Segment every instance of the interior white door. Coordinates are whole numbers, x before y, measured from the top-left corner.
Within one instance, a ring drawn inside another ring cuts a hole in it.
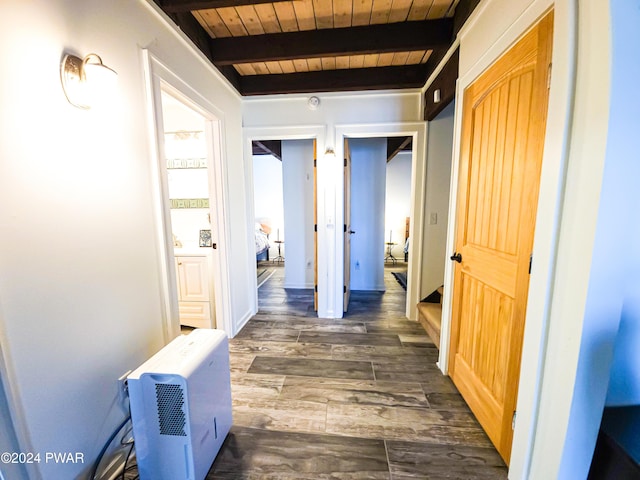
[[[345,313],[348,309],[350,298],[350,274],[351,252],[351,235],[356,232],[351,231],[351,159],[348,141],[346,138],[344,141],[344,291],[343,310]]]

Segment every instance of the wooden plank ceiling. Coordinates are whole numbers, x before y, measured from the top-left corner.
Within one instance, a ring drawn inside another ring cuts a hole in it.
[[[477,4],[477,0],[154,0],[193,41],[209,59],[243,95],[422,87],[451,44],[458,30],[468,15],[468,4]],[[462,11],[464,15],[456,15],[456,11]]]

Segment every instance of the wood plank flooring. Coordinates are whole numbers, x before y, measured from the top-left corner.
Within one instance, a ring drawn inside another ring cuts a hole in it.
[[[507,479],[506,467],[449,379],[436,369],[437,351],[419,324],[404,317],[405,292],[391,275],[392,269],[385,270],[386,292],[352,292],[349,312],[340,320],[318,319],[313,310],[313,290],[284,290],[284,268],[276,266],[274,275],[259,288],[259,312],[230,343],[234,425],[206,479],[260,480],[373,479],[395,480],[424,479]]]

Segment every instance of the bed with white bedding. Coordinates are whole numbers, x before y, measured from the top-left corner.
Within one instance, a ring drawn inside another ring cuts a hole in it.
[[[255,227],[255,235],[256,257],[257,261],[264,260],[269,260],[269,236],[270,228],[267,226],[256,222]]]

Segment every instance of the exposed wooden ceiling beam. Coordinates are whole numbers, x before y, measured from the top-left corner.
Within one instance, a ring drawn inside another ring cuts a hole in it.
[[[455,95],[456,82],[458,77],[459,55],[459,49],[456,49],[445,65],[426,91],[425,93],[424,112],[424,119],[428,121],[432,120],[454,99]],[[434,94],[439,89],[439,98],[438,102],[435,101]]]
[[[209,44],[215,65],[224,65],[259,62],[376,53],[428,50],[449,45],[452,39],[453,19],[431,20],[330,29],[315,30],[212,39]]]
[[[268,3],[276,3],[288,0],[160,0],[159,4],[164,11],[169,13],[186,12],[197,10],[231,7]]]
[[[253,155],[271,155],[281,161],[281,151],[282,149],[280,140],[263,140],[261,141],[252,141],[252,151]]]
[[[412,138],[410,135],[409,137],[391,137],[387,138],[387,163],[393,159],[399,152],[406,150],[411,150]]]
[[[426,71],[423,64],[415,66],[383,67],[320,71],[286,74],[273,74],[241,76],[240,81],[240,90],[243,95],[256,95],[337,91],[347,91],[404,88],[418,88],[424,86]]]
[[[209,34],[198,22],[190,12],[180,12],[176,13],[167,13],[173,21],[193,42],[196,46],[207,58],[213,65],[213,58],[210,49],[210,42],[211,38]],[[239,90],[239,75],[235,68],[230,67],[217,67],[221,72],[236,89]],[[154,0],[154,2],[162,8],[162,0]]]
[[[478,5],[481,0],[460,0],[455,9],[454,16],[454,35],[457,35],[460,30],[466,21]]]

